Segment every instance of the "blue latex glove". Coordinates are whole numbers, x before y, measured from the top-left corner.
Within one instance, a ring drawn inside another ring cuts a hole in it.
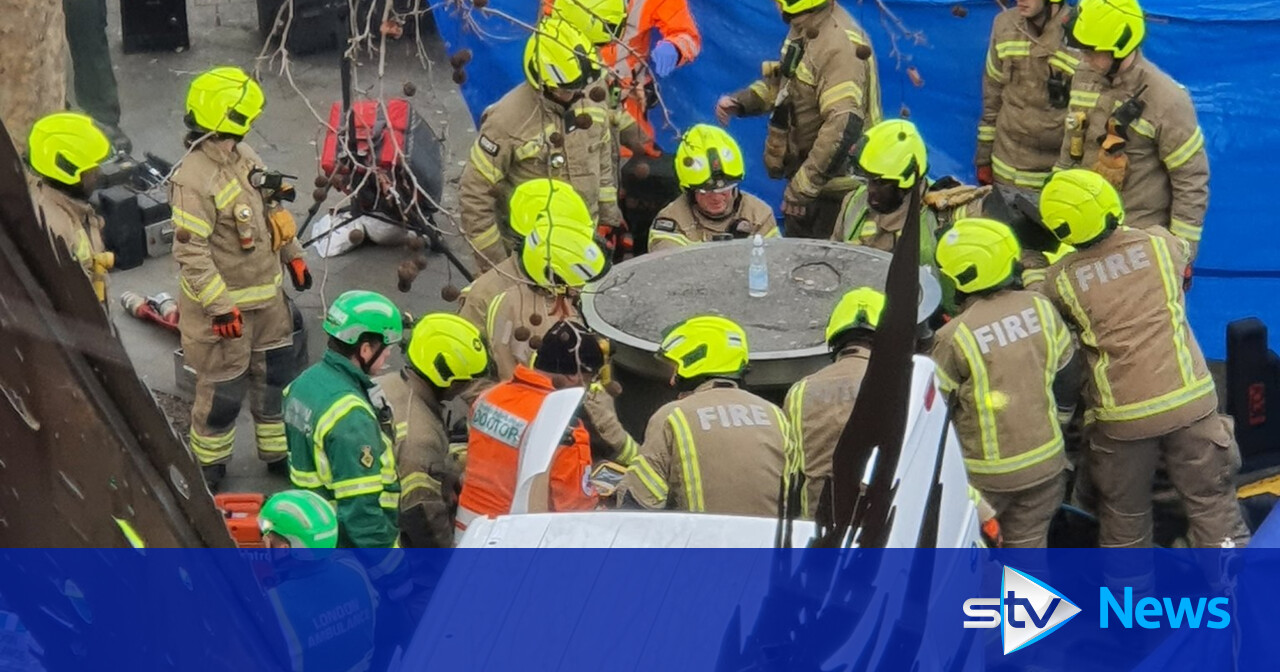
[[[651,61],[653,73],[657,76],[665,78],[674,70],[679,60],[679,54],[677,49],[670,41],[662,40],[657,43],[654,48],[651,55]]]

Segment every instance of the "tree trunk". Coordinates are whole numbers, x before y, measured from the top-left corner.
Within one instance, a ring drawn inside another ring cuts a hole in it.
[[[25,152],[28,134],[34,122],[42,116],[64,109],[66,100],[66,55],[65,22],[61,0],[0,0],[0,57],[0,115],[20,152]]]

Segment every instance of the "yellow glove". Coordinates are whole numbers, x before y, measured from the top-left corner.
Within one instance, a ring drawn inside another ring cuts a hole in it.
[[[295,239],[297,231],[295,220],[289,211],[283,207],[278,205],[268,210],[267,219],[270,226],[273,252],[278,252],[282,247]]]

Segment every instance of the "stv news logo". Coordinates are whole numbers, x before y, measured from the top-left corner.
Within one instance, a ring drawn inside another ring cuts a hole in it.
[[[1004,654],[1009,654],[1038,641],[1056,630],[1076,616],[1081,610],[1061,593],[1040,581],[1007,565],[1003,570],[1000,598],[973,598],[962,603],[965,616],[964,628],[993,628],[1002,626],[1001,635]]]

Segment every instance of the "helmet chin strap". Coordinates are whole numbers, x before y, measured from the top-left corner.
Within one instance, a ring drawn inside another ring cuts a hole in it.
[[[361,370],[367,375],[372,376],[372,367],[378,360],[388,346],[383,342],[379,342],[373,356],[368,360],[363,359],[357,351],[357,359],[359,360]]]

